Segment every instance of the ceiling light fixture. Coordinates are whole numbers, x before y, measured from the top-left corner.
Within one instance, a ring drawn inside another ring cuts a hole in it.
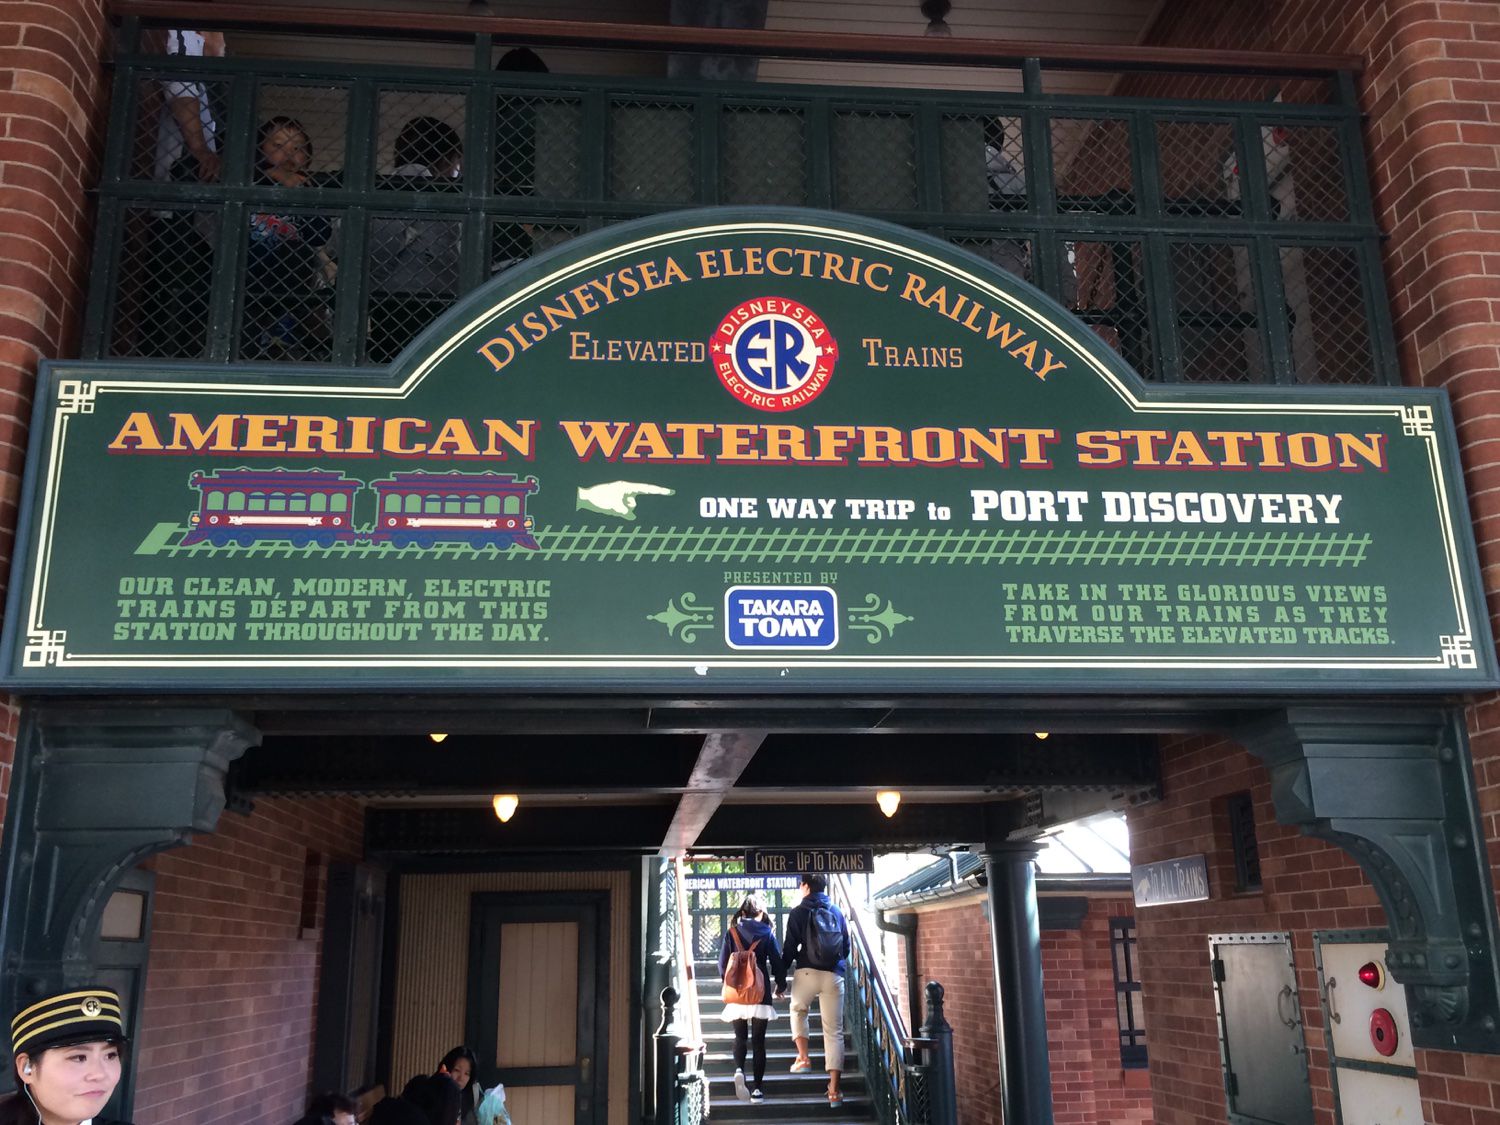
[[[922,0],[919,6],[920,13],[929,21],[924,33],[926,36],[941,37],[952,37],[951,27],[945,22],[945,18],[952,8],[951,0]]]
[[[902,798],[901,792],[894,790],[882,790],[876,793],[876,801],[883,814],[888,818],[893,817],[899,808]]]
[[[492,799],[492,803],[495,814],[502,823],[508,823],[517,810],[519,799],[516,794],[497,794]]]
[[[440,744],[448,738],[448,734],[443,732],[431,732],[428,736],[433,743]]]
[[[1035,738],[1039,740],[1045,740],[1050,737],[1050,732],[1044,731],[1034,732]]]

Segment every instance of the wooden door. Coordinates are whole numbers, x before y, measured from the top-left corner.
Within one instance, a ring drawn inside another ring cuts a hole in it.
[[[467,1025],[467,1037],[479,1058],[479,1079],[485,1087],[504,1083],[511,1120],[529,1125],[594,1125],[605,1121],[608,982],[608,895],[600,891],[548,894],[483,893],[473,897]]]

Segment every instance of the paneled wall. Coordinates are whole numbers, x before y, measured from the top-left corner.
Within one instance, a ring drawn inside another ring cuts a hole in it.
[[[392,1080],[398,1088],[412,1075],[432,1071],[445,1051],[464,1041],[470,934],[470,901],[475,893],[601,890],[610,892],[609,949],[608,1125],[626,1125],[630,1118],[629,1091],[630,1043],[639,1014],[631,1010],[631,874],[625,870],[592,872],[533,872],[403,876],[400,882],[400,921],[392,1053]]]

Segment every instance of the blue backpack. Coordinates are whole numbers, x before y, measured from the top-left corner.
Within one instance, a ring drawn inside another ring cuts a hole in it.
[[[844,932],[838,916],[830,906],[820,904],[812,907],[809,912],[804,943],[813,967],[832,970],[844,956]]]

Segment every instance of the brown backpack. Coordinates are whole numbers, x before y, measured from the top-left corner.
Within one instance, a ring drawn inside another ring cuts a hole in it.
[[[728,1004],[758,1005],[764,1002],[766,985],[765,978],[756,958],[756,949],[760,942],[759,938],[746,948],[736,926],[731,926],[728,931],[736,947],[729,957],[723,977],[722,1000]]]

